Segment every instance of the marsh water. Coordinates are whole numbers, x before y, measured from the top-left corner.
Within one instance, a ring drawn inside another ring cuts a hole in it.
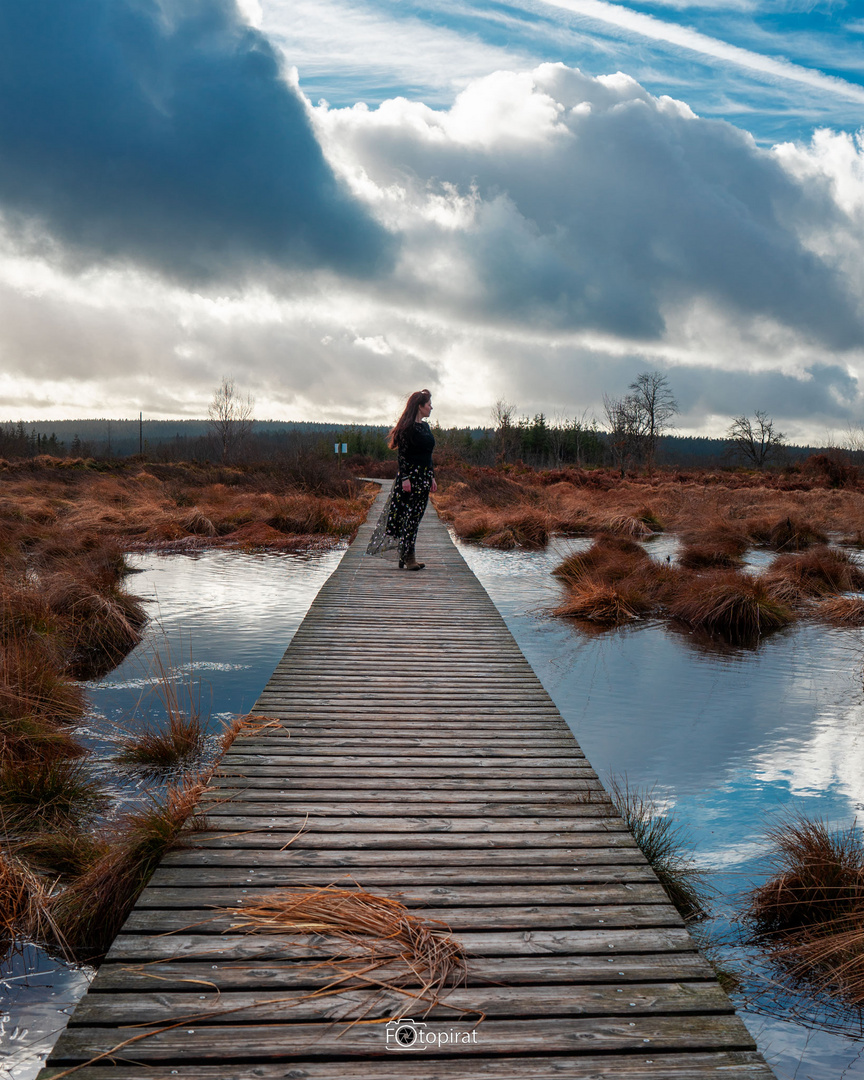
[[[565,554],[589,541],[559,541],[543,552],[500,552],[465,544],[459,545],[602,779],[625,777],[631,786],[654,789],[654,797],[689,828],[698,865],[709,870],[716,891],[709,934],[733,940],[740,895],[766,875],[766,828],[794,808],[845,827],[864,809],[864,632],[802,623],[765,639],[757,649],[725,649],[652,620],[597,634],[550,616],[559,588],[550,571]],[[184,686],[193,675],[193,689],[214,733],[227,716],[248,710],[271,673],[318,589],[339,562],[341,552],[257,556],[214,550],[195,556],[134,556],[130,590],[149,599],[152,622],[144,643],[117,669],[90,689],[92,708],[86,733],[111,778],[119,804],[137,798],[137,781],[119,777],[110,763],[120,733],[132,730],[159,708],[152,693],[157,677],[151,659],[158,650]],[[774,996],[760,980],[771,974],[757,952],[726,944],[719,955],[742,961],[752,976],[736,1003],[779,1080],[847,1080],[864,1076],[864,1045],[847,1019],[846,1030],[826,1030],[812,1002]],[[59,964],[31,948],[0,971],[0,1070],[18,1080],[31,1078],[87,983],[89,972]],[[656,559],[675,558],[674,540],[662,536],[646,545]]]

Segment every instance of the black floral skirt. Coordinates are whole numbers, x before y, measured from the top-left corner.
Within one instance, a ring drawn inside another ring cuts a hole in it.
[[[423,466],[409,466],[398,473],[386,503],[367,548],[367,554],[397,556],[402,559],[414,548],[419,525],[426,508],[433,477],[433,469]],[[405,479],[411,480],[411,492],[402,491],[402,484]]]

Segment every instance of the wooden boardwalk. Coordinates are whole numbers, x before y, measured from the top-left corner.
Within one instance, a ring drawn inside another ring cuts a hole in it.
[[[772,1075],[610,802],[562,718],[433,511],[425,517],[417,546],[429,569],[411,574],[363,554],[381,498],[368,521],[313,604],[253,711],[282,721],[234,742],[204,799],[207,827],[163,860],[50,1057],[44,1078],[114,1051],[73,1073],[79,1080],[301,1078],[323,1080],[452,1080],[557,1077],[770,1080]],[[467,983],[426,1016],[416,1000],[355,985],[334,997],[309,996],[333,977],[327,961],[339,947],[328,937],[239,933],[236,918],[212,910],[237,907],[273,889],[333,883],[349,888],[352,881],[448,924],[469,955]],[[402,1016],[426,1023],[422,1048],[390,1052],[386,1024],[348,1021]]]

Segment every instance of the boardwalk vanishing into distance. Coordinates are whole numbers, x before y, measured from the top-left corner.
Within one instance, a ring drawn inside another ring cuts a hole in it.
[[[431,507],[421,527],[417,550],[429,568],[414,574],[363,554],[384,496],[316,599],[252,712],[279,720],[235,740],[201,802],[206,827],[162,860],[40,1075],[54,1077],[75,1066],[78,1080],[300,1078],[322,1080],[452,1080],[580,1077],[595,1080],[770,1080],[772,1074],[619,817],[570,731]],[[431,1009],[415,998],[353,979],[337,994],[319,996],[338,970],[345,944],[324,934],[247,933],[242,908],[281,889],[332,884],[396,899],[421,917],[446,923],[467,954],[467,980]],[[391,1025],[369,1021],[412,1018],[423,1035],[403,1050]]]

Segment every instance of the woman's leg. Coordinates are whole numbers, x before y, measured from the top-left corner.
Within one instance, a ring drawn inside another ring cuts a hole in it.
[[[429,485],[425,484],[412,490],[406,501],[406,510],[400,533],[400,559],[410,568],[422,568],[424,564],[417,564],[415,557],[415,545],[420,522],[427,506],[429,493]]]

